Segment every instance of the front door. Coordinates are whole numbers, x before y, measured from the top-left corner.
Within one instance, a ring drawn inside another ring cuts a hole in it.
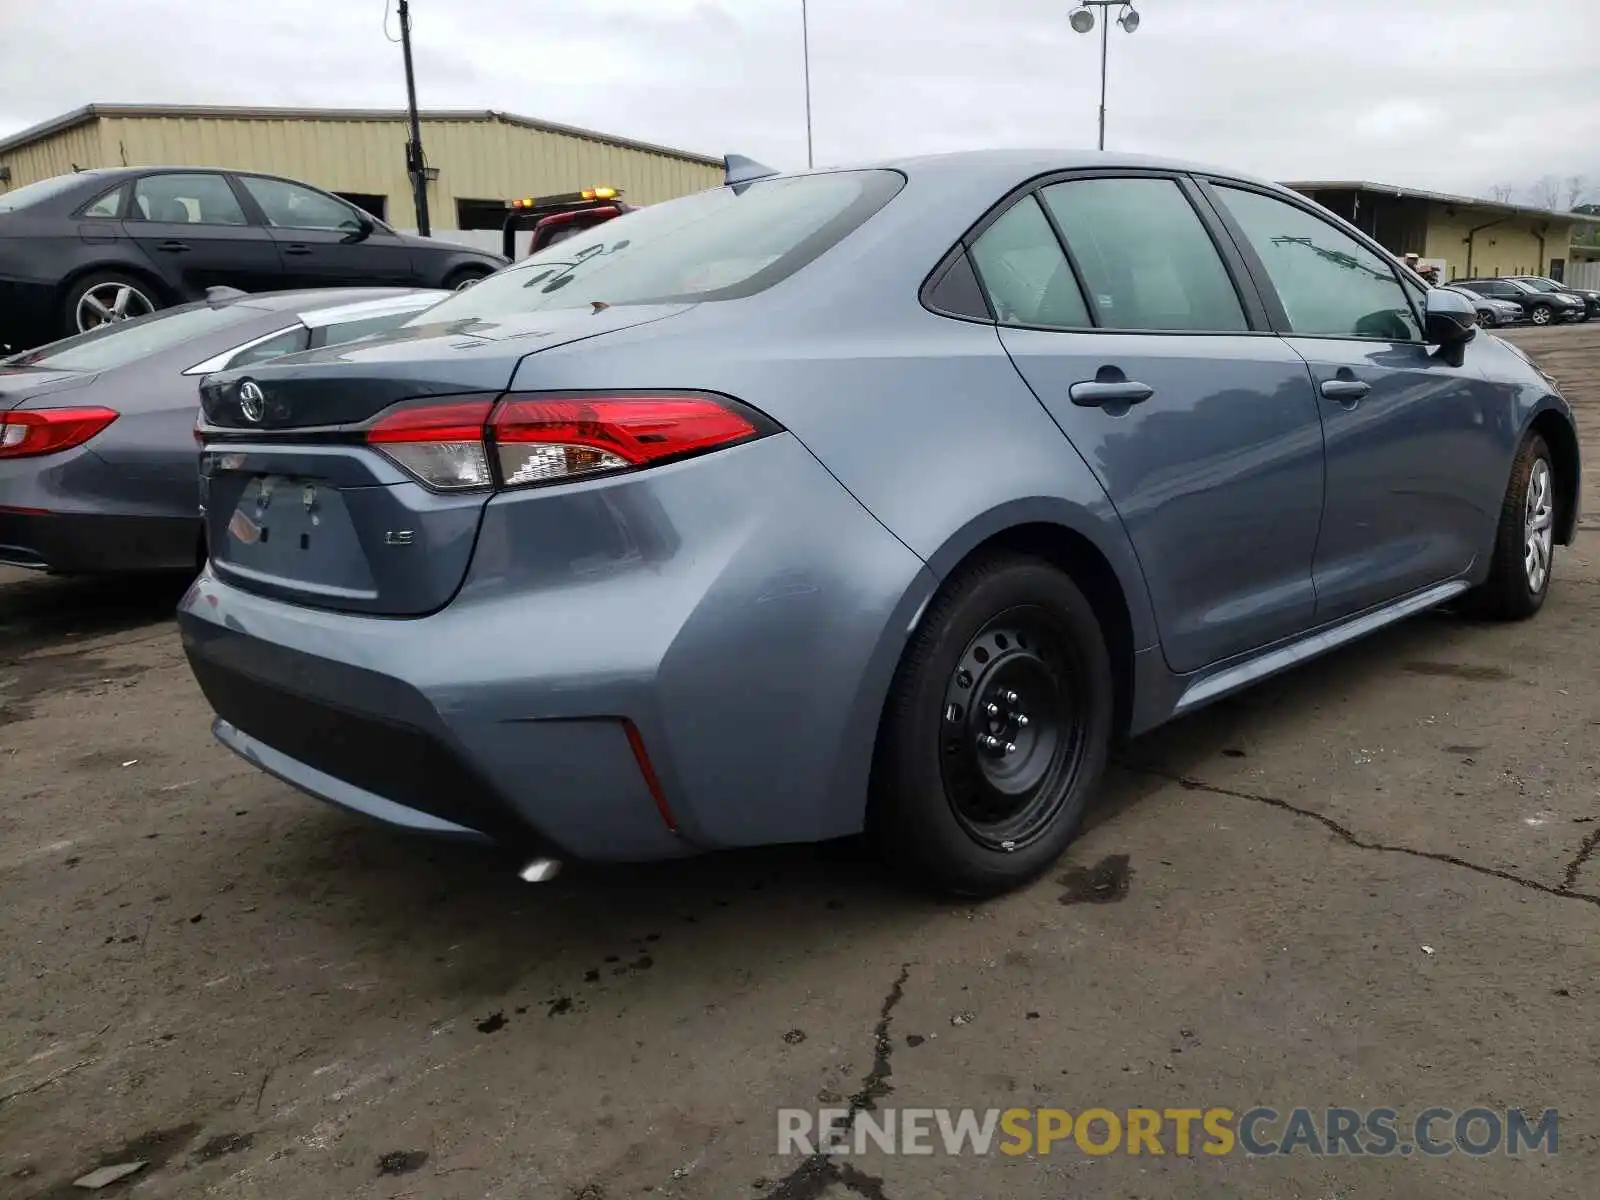
[[[1477,556],[1489,551],[1485,539],[1504,484],[1486,490],[1484,482],[1503,474],[1496,414],[1505,408],[1496,388],[1476,369],[1470,344],[1460,366],[1425,345],[1417,307],[1422,297],[1404,287],[1390,262],[1307,208],[1261,191],[1217,183],[1210,191],[1264,271],[1287,342],[1307,363],[1318,390],[1327,448],[1326,496],[1314,571],[1319,621],[1335,620],[1467,573]]]
[[[1312,624],[1315,605],[1310,575],[1323,489],[1323,447],[1318,408],[1303,361],[1279,339],[1252,331],[1251,311],[1184,188],[1175,177],[1146,175],[1064,180],[1021,199],[982,232],[971,254],[1001,324],[1000,335],[1017,368],[1102,484],[1120,516],[1142,567],[1169,667],[1185,673],[1295,634]]]
[[[136,179],[123,228],[136,241],[164,278],[181,290],[183,299],[198,299],[211,286],[230,286],[250,293],[277,290],[284,286],[277,246],[264,228],[252,224],[224,175],[208,172],[163,172]]]
[[[281,252],[288,287],[364,286],[414,286],[417,282],[409,248],[399,236],[344,201],[306,186],[277,178],[241,174],[236,177],[262,214]]]

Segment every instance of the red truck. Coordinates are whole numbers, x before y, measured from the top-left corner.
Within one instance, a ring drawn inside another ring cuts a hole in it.
[[[516,260],[516,234],[526,230],[532,231],[528,252],[530,254],[630,211],[634,208],[623,201],[621,190],[611,187],[593,187],[577,192],[539,198],[525,197],[506,202],[507,214],[502,229],[502,253],[509,260]]]

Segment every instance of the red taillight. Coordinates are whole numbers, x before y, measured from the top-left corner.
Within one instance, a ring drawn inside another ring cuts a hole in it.
[[[506,399],[496,408],[490,424],[502,480],[507,487],[552,482],[594,473],[637,468],[735,443],[756,436],[759,429],[751,419],[717,397],[694,394],[565,397]]]
[[[397,409],[375,423],[367,432],[367,441],[432,489],[455,491],[485,488],[493,485],[484,440],[484,428],[494,402],[485,398],[461,401],[424,404]]]
[[[727,400],[699,392],[627,395],[573,394],[506,397],[497,404],[485,399],[422,403],[396,409],[378,420],[367,432],[367,441],[428,486],[442,491],[555,483],[596,474],[641,468],[748,440],[764,432],[760,417]]]
[[[20,458],[56,453],[85,443],[109,426],[119,415],[116,411],[101,407],[81,407],[25,410],[16,410],[0,413],[0,459]]]

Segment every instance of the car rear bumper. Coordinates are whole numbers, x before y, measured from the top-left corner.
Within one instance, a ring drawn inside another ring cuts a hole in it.
[[[88,449],[80,448],[45,457],[0,461],[0,563],[71,574],[115,573],[195,569],[202,530],[198,516],[190,518],[120,512],[104,499],[109,467]]]
[[[394,825],[448,836],[477,837],[580,860],[643,861],[730,846],[822,839],[859,832],[881,701],[916,612],[934,587],[926,567],[861,507],[791,436],[782,434],[701,459],[595,484],[498,497],[487,505],[472,567],[454,603],[428,617],[395,619],[309,609],[248,592],[204,571],[180,606],[179,627],[197,679],[219,718],[214,732],[226,746],[302,791]]]

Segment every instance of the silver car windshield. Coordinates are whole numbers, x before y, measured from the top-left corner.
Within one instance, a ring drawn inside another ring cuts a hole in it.
[[[769,179],[736,188],[722,187],[635,211],[552,245],[441,303],[410,324],[497,319],[511,314],[552,308],[730,299],[758,292],[804,266],[869,218],[901,189],[904,177],[889,170],[861,170]]]
[[[42,367],[66,371],[94,372],[113,369],[260,314],[260,310],[232,306],[214,307],[203,303],[190,307],[172,309],[121,323],[108,325],[5,359],[3,365]]]

